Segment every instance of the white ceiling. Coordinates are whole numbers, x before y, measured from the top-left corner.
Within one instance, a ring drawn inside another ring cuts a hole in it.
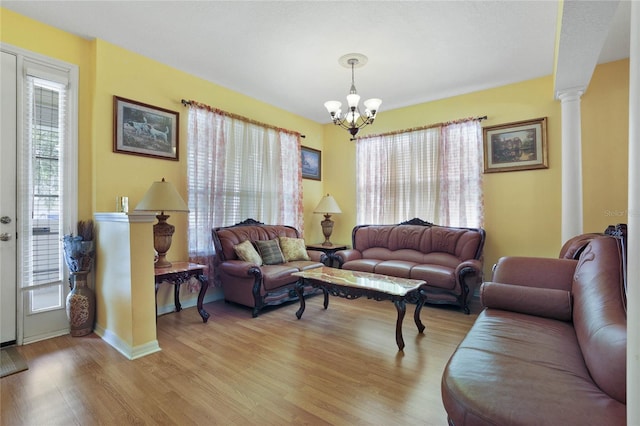
[[[321,123],[330,122],[322,103],[330,99],[344,101],[350,85],[351,71],[338,64],[338,57],[356,51],[369,57],[368,64],[355,72],[356,87],[363,99],[378,97],[383,100],[381,111],[388,110],[553,74],[558,7],[555,1],[147,1],[3,1],[0,6],[88,39],[98,38],[236,91]],[[598,60],[602,63],[629,57],[629,1],[623,0],[619,5]],[[579,9],[592,1],[567,0]],[[197,93],[183,96],[198,100]]]

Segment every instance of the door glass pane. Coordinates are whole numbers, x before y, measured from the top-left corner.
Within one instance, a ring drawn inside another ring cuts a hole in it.
[[[33,265],[33,285],[37,285],[57,282],[62,279],[61,261],[60,224],[60,121],[58,110],[59,98],[60,94],[58,90],[36,83],[34,89],[34,110],[32,127],[33,165],[33,237],[32,241]]]
[[[63,292],[62,285],[54,285],[31,290],[29,291],[30,313],[37,313],[49,310],[58,309],[62,308],[64,306],[63,299]]]
[[[31,236],[29,240],[32,270],[30,286],[35,287],[28,292],[28,315],[45,311],[64,308],[64,299],[61,234],[60,220],[61,216],[61,168],[60,153],[63,134],[63,127],[60,106],[62,88],[40,79],[34,79],[31,94],[31,111],[29,124],[31,168],[30,190]]]

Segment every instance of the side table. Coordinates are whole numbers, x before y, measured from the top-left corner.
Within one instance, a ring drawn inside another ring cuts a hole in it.
[[[188,262],[173,262],[171,266],[166,268],[154,268],[155,276],[156,312],[157,316],[157,292],[160,284],[167,283],[174,285],[174,301],[177,313],[181,310],[181,306],[179,298],[179,292],[181,284],[188,281],[190,278],[194,277],[200,282],[201,286],[198,297],[197,304],[197,308],[200,315],[206,324],[210,315],[203,307],[203,299],[208,287],[208,280],[204,272],[207,266]]]
[[[345,244],[333,244],[329,246],[320,243],[316,244],[307,244],[306,246],[307,250],[321,251],[325,253],[328,260],[325,262],[325,266],[333,266],[336,261],[335,253],[338,251],[347,249],[349,247]]]

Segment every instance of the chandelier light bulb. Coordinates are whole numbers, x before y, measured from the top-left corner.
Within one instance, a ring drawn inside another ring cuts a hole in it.
[[[377,112],[382,102],[382,100],[377,98],[372,98],[365,101],[364,104],[367,110],[371,111],[374,116]]]
[[[349,106],[349,108],[353,109],[358,107],[360,96],[354,93],[347,95],[347,102]]]
[[[329,111],[328,112],[332,114],[341,109],[341,102],[337,101],[328,101],[324,103],[325,108]]]
[[[354,124],[356,123],[360,116],[360,114],[356,111],[348,111],[345,116],[345,121],[349,123]]]

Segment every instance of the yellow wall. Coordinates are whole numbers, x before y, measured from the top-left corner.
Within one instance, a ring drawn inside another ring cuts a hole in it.
[[[587,231],[604,229],[609,224],[628,223],[628,185],[629,97],[629,60],[623,60],[597,66],[588,89],[582,99],[582,136],[584,187],[584,226]]]
[[[561,104],[553,99],[553,77],[541,78],[386,112],[380,112],[374,124],[362,131],[362,135],[392,131],[474,116],[489,116],[481,125],[488,126],[542,117],[548,117],[548,135],[549,169],[484,174],[485,227],[487,234],[485,249],[485,278],[489,280],[491,267],[499,257],[508,255],[557,256],[561,243]],[[598,66],[590,86],[582,101],[583,170],[584,174],[584,232],[601,232],[611,223],[626,223],[627,188],[628,94],[628,59]],[[344,214],[334,216],[335,224],[332,242],[351,243],[351,229],[356,225],[355,143],[350,141],[348,132],[328,123],[325,127],[324,145],[325,179],[324,189],[335,197]]]

